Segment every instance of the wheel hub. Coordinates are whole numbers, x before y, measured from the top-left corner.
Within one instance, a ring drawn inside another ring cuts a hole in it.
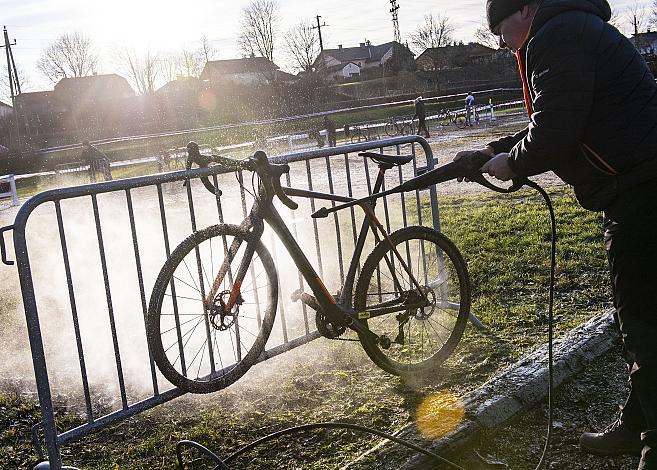
[[[240,294],[239,294],[231,311],[227,311],[225,299],[229,298],[231,292],[226,290],[218,294],[214,299],[209,312],[209,319],[212,327],[219,331],[223,331],[227,330],[233,326],[237,319],[239,312],[240,305],[243,305],[244,300]]]
[[[427,305],[421,308],[415,309],[413,316],[418,320],[427,320],[433,313],[435,309],[436,301],[436,296],[434,291],[430,288],[426,286],[422,286],[421,291],[423,296],[427,301]]]

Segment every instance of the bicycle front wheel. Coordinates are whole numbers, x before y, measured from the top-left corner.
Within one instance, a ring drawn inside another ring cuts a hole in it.
[[[271,331],[277,306],[278,283],[274,263],[269,253],[259,240],[247,242],[248,233],[233,225],[215,225],[192,234],[175,249],[160,271],[151,296],[146,323],[148,343],[158,368],[171,383],[188,392],[207,393],[225,388],[240,378],[257,360],[264,348]],[[249,244],[255,244],[255,250],[243,280],[234,279]]]
[[[394,123],[392,122],[387,122],[385,125],[385,132],[388,136],[392,137],[398,135],[398,132],[396,127]]]
[[[361,334],[360,341],[365,351],[375,364],[390,373],[402,376],[427,372],[443,363],[455,349],[464,331],[470,309],[471,288],[465,262],[455,245],[445,236],[429,228],[416,226],[400,229],[389,236],[406,267],[402,264],[386,240],[379,243],[365,261],[356,288],[354,298],[354,309],[369,329],[379,337],[377,341]]]

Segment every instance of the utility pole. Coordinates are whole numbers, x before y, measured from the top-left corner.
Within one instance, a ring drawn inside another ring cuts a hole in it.
[[[324,59],[323,51],[324,51],[323,41],[321,32],[321,28],[324,27],[328,26],[325,22],[322,24],[320,24],[320,20],[321,16],[317,14],[316,18],[317,22],[317,26],[313,26],[312,28],[318,30],[318,33],[320,45],[320,55],[322,59],[322,66],[325,66]]]
[[[311,28],[319,30],[318,31],[320,46],[320,50],[322,53],[324,49],[323,44],[322,36],[321,32],[321,28],[324,27],[328,26],[324,21],[324,24],[320,24],[320,20],[321,16],[317,14],[316,18],[317,22],[317,26],[314,26]]]
[[[399,7],[396,0],[390,0],[391,7],[390,12],[392,14],[392,18],[394,31],[394,41],[401,43],[401,37],[400,33],[398,17],[398,13]]]
[[[18,122],[19,122],[17,114],[18,113],[16,97],[21,94],[20,84],[15,63],[11,49],[11,45],[16,45],[16,40],[14,39],[13,43],[10,42],[6,26],[3,27],[4,41],[4,45],[0,46],[6,49],[7,70],[10,89],[10,94],[14,110],[13,114],[14,130],[14,137],[10,136],[10,142],[15,139],[19,147],[21,146],[20,130]]]
[[[0,47],[4,47],[6,50],[6,56],[11,99],[12,99],[12,106],[15,105],[14,101],[15,97],[21,93],[19,80],[18,79],[15,63],[13,58],[13,54],[11,50],[11,46],[16,44],[15,38],[12,44],[9,40],[8,33],[5,25],[4,27],[4,45]]]

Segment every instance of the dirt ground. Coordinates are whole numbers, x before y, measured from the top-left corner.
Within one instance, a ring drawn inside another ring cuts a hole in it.
[[[552,470],[633,470],[637,468],[639,458],[630,456],[609,458],[590,455],[580,451],[578,444],[579,434],[588,431],[600,431],[617,417],[618,406],[622,404],[627,394],[627,370],[618,345],[612,350],[589,365],[586,370],[571,381],[561,386],[555,393],[553,410],[554,426],[551,445],[547,460],[550,464],[543,467]],[[504,468],[522,470],[535,468],[539,460],[544,444],[547,429],[548,409],[545,401],[530,412],[500,428],[484,434],[467,449],[457,456],[453,456],[452,460],[468,469]],[[507,465],[494,466],[482,464],[475,451],[487,460]]]

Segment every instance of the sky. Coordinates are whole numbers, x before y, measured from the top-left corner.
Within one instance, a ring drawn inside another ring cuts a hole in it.
[[[12,49],[17,66],[28,81],[27,91],[51,90],[53,85],[37,70],[36,64],[43,50],[60,35],[65,33],[82,32],[92,40],[100,56],[98,73],[118,73],[114,58],[117,50],[129,49],[137,53],[148,51],[161,54],[173,54],[183,49],[192,50],[198,48],[201,35],[206,35],[217,52],[213,59],[228,59],[241,57],[236,43],[241,10],[248,4],[248,0],[175,0],[115,0],[103,2],[84,0],[0,0],[0,25],[6,25],[11,40],[16,39],[17,44]],[[340,44],[345,47],[356,46],[367,39],[375,45],[393,40],[393,32],[389,0],[280,0],[280,31],[285,31],[301,21],[321,15],[321,22],[327,24],[322,33],[325,48],[335,48]],[[451,19],[455,28],[454,39],[469,42],[475,31],[485,20],[485,0],[398,0],[400,29],[403,42],[421,24],[425,14],[445,15]],[[290,71],[290,63],[284,59],[282,41],[275,52],[274,61],[281,67]],[[637,3],[637,0],[611,0],[612,9],[619,12]],[[639,4],[649,4],[649,0],[638,0]],[[4,51],[0,57],[4,71]]]

